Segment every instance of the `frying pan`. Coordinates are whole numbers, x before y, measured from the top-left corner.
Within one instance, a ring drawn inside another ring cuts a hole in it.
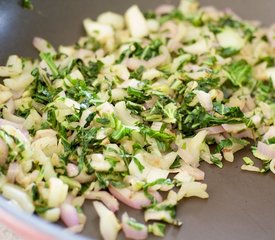
[[[208,191],[211,197],[207,200],[193,199],[184,200],[178,207],[177,216],[183,223],[181,228],[171,227],[167,228],[165,239],[200,240],[252,240],[256,239],[267,240],[275,239],[274,229],[275,203],[275,176],[270,173],[264,175],[241,171],[242,157],[248,155],[248,148],[236,155],[235,163],[225,163],[223,170],[209,164],[202,164],[201,168],[207,173],[205,181],[208,185]],[[143,10],[152,9],[163,3],[177,3],[177,1],[141,0],[33,0],[34,10],[26,10],[21,7],[19,1],[11,0],[0,0],[0,64],[4,64],[8,56],[15,53],[21,56],[30,57],[37,57],[37,53],[33,48],[31,43],[34,36],[39,36],[45,38],[55,46],[72,44],[83,34],[82,21],[85,17],[95,18],[101,12],[110,10],[122,13],[132,4],[137,3]],[[82,235],[73,236],[58,226],[47,223],[34,216],[30,216],[14,208],[0,197],[0,221],[12,228],[27,239],[39,239],[43,240],[56,239],[87,239],[83,236],[100,240],[98,218],[90,202],[86,203],[84,207],[88,220]],[[258,19],[266,25],[275,22],[273,11],[275,7],[275,0],[233,0],[229,1],[223,0],[201,0],[202,5],[213,5],[221,9],[229,7],[245,19]],[[130,210],[121,204],[122,211],[127,210],[132,217],[142,220],[142,216],[138,211]],[[124,239],[121,234],[118,239]],[[151,236],[150,239],[157,239]]]

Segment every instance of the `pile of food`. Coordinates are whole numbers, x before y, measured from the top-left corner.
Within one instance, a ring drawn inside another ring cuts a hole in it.
[[[61,219],[68,228],[78,233],[85,225],[86,217],[81,208],[85,200],[91,200],[100,218],[100,229],[103,239],[115,240],[121,228],[126,237],[132,239],[146,239],[149,233],[158,236],[164,236],[166,223],[180,226],[181,222],[176,217],[176,207],[183,198],[193,197],[208,198],[207,185],[201,182],[204,178],[204,172],[199,169],[200,162],[204,161],[222,168],[224,160],[232,163],[235,153],[250,144],[254,156],[260,160],[256,167],[252,158],[244,157],[242,169],[262,173],[270,170],[275,173],[275,90],[275,27],[264,29],[256,23],[243,21],[228,9],[222,12],[210,7],[200,7],[198,2],[193,0],[182,0],[177,8],[171,5],[162,5],[155,10],[144,13],[136,6],[129,7],[124,16],[111,12],[102,13],[95,21],[86,18],[83,23],[88,36],[82,37],[74,46],[60,46],[57,51],[46,40],[36,37],[32,44],[40,52],[39,59],[31,60],[13,55],[9,57],[6,66],[0,67],[0,76],[4,78],[0,90],[0,191],[3,196],[28,213],[34,213],[49,221],[55,222]],[[139,222],[125,212],[119,220],[115,214],[119,209],[119,202],[143,211],[145,223]]]

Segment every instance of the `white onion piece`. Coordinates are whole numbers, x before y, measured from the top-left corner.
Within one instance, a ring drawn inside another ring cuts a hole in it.
[[[7,178],[8,182],[13,183],[14,183],[15,180],[20,170],[19,168],[19,164],[15,162],[12,162],[11,164],[10,162],[7,173]]]
[[[263,137],[263,141],[265,141],[273,137],[275,137],[275,126],[271,126],[268,130],[264,135]]]
[[[78,175],[79,174],[79,170],[77,166],[75,164],[69,163],[68,163],[66,167],[67,175],[70,177],[74,177]]]
[[[8,157],[8,154],[9,150],[7,145],[0,137],[0,165],[4,164],[6,161]]]
[[[213,109],[213,105],[212,101],[211,96],[210,94],[200,90],[196,90],[195,92],[199,102],[203,108],[205,108],[206,111],[211,111]]]
[[[46,212],[42,214],[42,217],[48,221],[53,222],[55,222],[59,220],[61,212],[60,208],[53,208],[46,211]]]
[[[236,138],[247,138],[254,139],[256,138],[255,135],[254,131],[250,129],[247,129],[243,131],[235,134],[232,134],[232,136],[234,136]]]
[[[208,198],[209,196],[207,192],[206,193],[207,185],[199,182],[186,182],[188,183],[183,183],[179,191],[178,192],[178,201],[184,197],[191,197]]]
[[[30,137],[29,136],[29,134],[27,130],[25,129],[24,128],[22,124],[20,124],[13,122],[0,118],[0,127],[4,125],[10,125],[16,128],[21,131],[26,138]]]
[[[208,135],[213,135],[223,133],[225,131],[223,127],[221,126],[212,126],[214,127],[209,127],[201,129],[200,130],[200,131],[205,130],[206,130]]]
[[[51,207],[56,207],[58,206],[65,201],[66,198],[68,193],[68,185],[63,183],[63,181],[58,178],[54,177],[51,177],[49,180],[49,189],[48,202],[48,206]]]
[[[222,126],[226,132],[231,133],[236,133],[246,129],[248,127],[243,123],[239,123],[241,124],[222,124]]]
[[[86,173],[82,171],[80,174],[73,178],[75,180],[79,182],[80,183],[86,183],[91,181],[95,178],[93,177],[95,176],[89,175]]]
[[[205,174],[203,171],[197,168],[192,167],[186,164],[183,164],[181,168],[187,172],[189,172],[187,173],[195,178],[195,180],[204,180]]]
[[[119,119],[124,124],[128,126],[135,126],[136,122],[139,120],[133,117],[132,118],[130,111],[128,110],[124,101],[123,101],[116,103],[116,104],[114,108],[115,112],[115,114]]]
[[[143,13],[142,13],[137,5],[134,5],[128,9],[125,14],[125,20],[129,30],[132,36],[136,38],[140,38],[144,37],[149,34],[149,31],[146,20],[144,17]]]
[[[135,70],[139,68],[140,66],[144,66],[146,65],[146,61],[137,59],[138,58],[130,58],[128,59],[127,59],[125,63],[127,67],[131,70]]]
[[[269,145],[259,141],[257,146],[257,150],[263,155],[271,159],[274,159],[275,157],[275,144],[273,144]]]
[[[71,227],[75,226],[79,224],[79,221],[77,211],[75,207],[70,204],[66,203],[63,203],[60,208],[61,210],[61,218],[63,222],[64,222],[66,226]]]
[[[131,207],[135,209],[142,209],[142,208],[150,205],[151,203],[151,201],[145,196],[144,192],[141,191],[137,192],[133,192],[126,188],[121,188],[123,189],[116,188],[110,185],[109,188],[109,190],[113,196],[117,198],[118,200]],[[157,202],[161,202],[162,200],[162,198],[158,192],[154,191],[149,193],[152,194],[157,201]]]
[[[6,65],[7,66],[0,66],[0,77],[5,77],[14,76],[19,74],[22,73],[23,66],[22,61],[17,55],[10,55],[8,59]]]
[[[86,194],[85,193],[85,198],[88,199],[95,200],[99,200],[103,202],[112,212],[116,212],[119,208],[119,204],[117,200],[112,195],[105,191],[93,191]]]
[[[48,52],[52,54],[56,54],[56,52],[52,46],[44,39],[39,37],[34,37],[33,42],[33,46],[40,52]]]
[[[160,131],[161,128],[163,123],[161,122],[153,122],[151,126],[151,130],[152,129],[156,131]]]
[[[97,19],[97,21],[101,23],[110,25],[114,27],[115,29],[120,30],[124,28],[124,21],[123,16],[120,15],[116,13],[112,12],[106,12],[101,14],[100,14]]]
[[[271,160],[273,161],[270,162],[270,170],[273,171],[271,172],[275,174],[275,158]]]
[[[2,188],[2,193],[4,197],[10,200],[14,200],[20,207],[28,213],[33,213],[35,209],[31,198],[29,196],[23,189],[17,186],[10,184],[5,184]]]
[[[167,47],[170,52],[175,52],[179,49],[183,47],[183,45],[178,41],[174,39],[170,39],[167,44]]]
[[[161,32],[168,32],[163,34],[168,38],[175,39],[176,35],[177,37],[178,30],[178,26],[174,23],[176,22],[170,21],[168,21],[162,25],[160,29]]]
[[[112,211],[111,211],[101,203],[96,201],[92,203],[93,204],[98,215],[99,215],[100,221],[100,231],[102,236],[104,240],[115,240],[117,237],[118,231],[119,231],[121,227],[116,217]]]
[[[154,57],[147,61],[147,65],[145,67],[151,68],[155,68],[166,63],[166,62],[170,60],[170,54],[167,48],[163,46],[161,46],[160,49],[161,55],[157,55],[159,56]]]
[[[146,226],[142,224],[139,225],[140,229],[137,229],[132,226],[128,224],[129,220],[131,220],[126,212],[122,215],[122,229],[126,237],[126,238],[138,240],[142,240],[147,238],[148,236],[148,231]]]
[[[259,168],[255,166],[249,165],[245,165],[245,164],[241,166],[241,170],[248,171],[256,172],[260,172],[260,168]],[[271,169],[271,163],[270,166],[270,170],[274,173],[275,173],[275,171],[273,168],[273,172]]]

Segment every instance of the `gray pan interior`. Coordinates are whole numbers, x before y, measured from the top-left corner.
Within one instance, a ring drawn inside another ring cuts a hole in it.
[[[256,239],[267,240],[275,239],[274,226],[275,210],[274,206],[275,198],[275,176],[270,173],[263,175],[241,171],[242,158],[249,150],[245,150],[237,155],[235,164],[226,163],[222,170],[202,163],[202,168],[206,173],[206,180],[210,196],[209,200],[189,199],[180,204],[177,211],[179,219],[184,222],[181,228],[168,227],[166,239],[201,240],[252,240]],[[0,64],[4,64],[8,56],[15,53],[28,57],[36,57],[37,53],[33,49],[31,43],[34,36],[44,37],[56,46],[60,45],[72,44],[83,34],[82,21],[85,17],[95,18],[99,13],[109,10],[122,12],[135,2],[143,9],[151,9],[160,4],[166,2],[176,3],[177,1],[143,0],[65,0],[33,0],[35,9],[31,11],[22,9],[17,0],[0,0]],[[275,0],[233,0],[229,1],[223,0],[201,0],[203,5],[214,5],[221,9],[230,7],[245,19],[256,19],[262,21],[265,25],[275,22],[275,17],[273,13],[275,9]],[[88,216],[88,221],[83,234],[91,238],[100,239],[97,217],[90,202],[85,205],[84,209]],[[43,223],[35,220],[37,228],[41,229],[41,233],[49,230],[53,235],[57,234],[55,239],[67,239],[61,236],[59,230],[50,228]],[[29,220],[29,216],[25,218],[19,213],[6,209],[11,214],[33,225],[34,221]],[[142,220],[142,215],[137,211],[130,210],[130,215]],[[5,202],[0,198],[0,208],[6,208]],[[122,205],[122,210],[128,209]]]

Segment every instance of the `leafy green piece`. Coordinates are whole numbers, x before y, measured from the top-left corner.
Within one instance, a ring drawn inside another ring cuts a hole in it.
[[[221,32],[225,29],[223,28],[233,28],[243,32],[243,33],[245,37],[248,41],[252,41],[254,37],[255,28],[252,26],[246,23],[240,21],[232,16],[228,15],[225,15],[225,16],[221,18],[216,22],[211,22],[208,24],[209,30],[216,34]]]
[[[263,161],[263,166],[260,172],[262,173],[266,173],[270,171],[270,164],[271,160],[267,160],[269,161]]]
[[[32,0],[22,0],[22,7],[26,9],[32,10],[33,9],[33,5],[31,1]]]
[[[174,135],[159,131],[157,131],[145,126],[146,125],[141,125],[139,126],[140,128],[140,133],[144,135],[145,136],[147,135],[160,141],[165,142],[171,142],[174,138],[175,140],[175,136]]]
[[[252,66],[248,64],[245,60],[239,60],[239,61],[231,63],[232,64],[226,65],[224,69],[228,78],[232,83],[234,86],[241,87],[247,84],[251,78],[252,74]]]
[[[225,148],[230,147],[234,144],[233,143],[231,139],[223,139],[225,140],[221,140],[221,141],[217,146],[215,150],[216,154],[217,153],[224,149]]]
[[[95,80],[100,72],[104,65],[101,61],[98,61],[94,62],[90,61],[87,67],[81,59],[77,59],[76,64],[78,69],[82,74],[86,82],[90,84]]]
[[[160,204],[156,204],[156,205],[149,206],[145,212],[152,212],[156,213],[156,217],[157,216],[157,212],[164,212],[167,214],[162,214],[161,217],[162,217],[161,219],[158,217],[151,220],[160,220],[177,226],[181,226],[182,224],[183,223],[174,218],[176,218],[176,207],[175,205],[167,204],[168,205]]]
[[[271,56],[265,56],[267,57],[260,58],[258,62],[255,64],[259,64],[265,62],[267,65],[267,67],[273,67],[275,64],[275,58]]]
[[[253,160],[251,158],[247,157],[243,157],[243,160],[246,165],[249,165],[253,166],[254,164]]]
[[[154,222],[156,223],[150,224],[148,226],[148,231],[154,235],[160,237],[164,237],[165,235],[165,231],[166,225],[162,223]]]
[[[112,134],[111,137],[114,141],[118,141],[124,137],[126,136],[130,136],[132,131],[132,130],[122,125],[116,129]]]
[[[144,13],[144,17],[147,19],[155,19],[156,17],[156,13],[153,11],[148,11]]]
[[[43,206],[35,206],[35,212],[38,214],[42,214],[51,209],[53,209],[51,207]]]
[[[222,168],[223,166],[223,165],[222,161],[218,158],[212,155],[210,161],[211,159],[211,163],[212,161],[217,167]]]
[[[140,66],[140,67],[130,73],[130,78],[135,78],[133,79],[141,80],[143,72],[145,71],[145,67],[144,66]]]
[[[181,159],[178,155],[177,157],[173,163],[170,167],[170,169],[180,168],[181,166]]]
[[[227,47],[229,48],[220,48],[218,49],[218,53],[224,58],[232,57],[233,56],[239,53],[240,51],[240,50],[233,48]]]
[[[141,173],[144,169],[144,167],[136,157],[134,157],[132,158],[134,162],[138,168]]]
[[[219,102],[214,102],[213,106],[215,111],[220,114],[228,117],[237,118],[242,118],[244,115],[242,111],[241,111],[239,107],[229,107]]]
[[[107,125],[110,124],[110,120],[107,118],[103,117],[101,118],[96,118],[96,122],[97,122],[103,125]]]
[[[269,138],[266,142],[268,144],[275,144],[275,137],[271,137],[273,138]]]
[[[55,63],[51,54],[49,53],[47,53],[41,52],[39,56],[40,56],[40,58],[46,62],[50,69],[52,73],[53,77],[57,78],[56,77],[60,74],[59,73],[58,69]]]
[[[95,175],[99,183],[102,188],[106,188],[111,184],[116,187],[121,188],[129,186],[124,182],[123,181],[125,173],[119,173],[115,172],[109,173],[103,173],[95,172]]]
[[[259,81],[256,87],[255,86],[255,91],[256,99],[258,102],[262,101],[270,104],[275,102],[275,92],[273,86],[272,80],[270,78],[269,81],[265,82],[263,81]]]
[[[128,97],[127,95],[126,99],[135,103],[137,103],[141,104],[145,102],[145,101],[150,99],[151,97],[146,91],[146,89],[137,89],[132,87],[128,87],[127,89]]]
[[[128,109],[132,112],[131,113],[138,115],[143,111],[145,110],[145,107],[143,105],[135,103],[131,101],[126,101],[126,105],[127,109]]]
[[[159,39],[154,39],[156,40],[152,40],[149,45],[144,48],[142,54],[140,56],[141,59],[148,60],[160,54],[159,50],[161,45],[163,44],[161,40]]]
[[[160,21],[160,24],[162,24],[170,20],[172,20],[172,19],[181,21],[184,20],[184,17],[181,11],[177,9],[174,10],[170,12],[166,15],[162,16],[159,21]]]
[[[145,225],[136,221],[136,219],[129,217],[127,223],[129,226],[137,230],[143,230],[145,227]]]
[[[147,46],[143,47],[142,46],[141,44],[137,42],[133,42],[129,47],[129,48],[123,51],[117,60],[116,63],[120,63],[127,57],[136,57],[140,59],[147,60],[159,55],[160,53],[160,46],[163,44],[161,40],[159,39],[153,39],[155,40],[151,40],[151,41]]]
[[[195,106],[195,108],[187,106],[184,104],[179,108],[177,116],[177,121],[178,129],[184,133],[185,134],[189,136],[194,134],[196,130],[206,127],[217,125],[220,125],[226,123],[244,123],[246,119],[247,118],[233,118],[225,116],[216,116],[205,111],[205,109],[200,106]]]

